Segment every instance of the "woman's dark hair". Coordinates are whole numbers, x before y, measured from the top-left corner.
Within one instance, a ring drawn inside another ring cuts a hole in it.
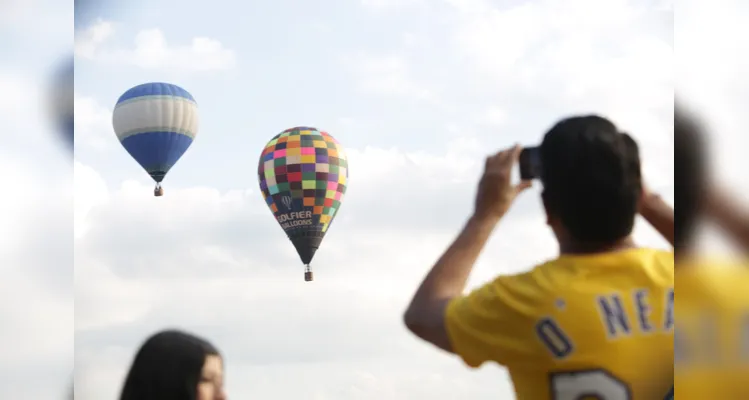
[[[141,347],[135,357],[124,384],[120,400],[197,400],[197,389],[206,357],[210,355],[220,355],[217,349],[211,344],[205,340],[190,334],[175,330],[166,330],[158,333],[150,337]]]
[[[674,201],[679,204],[675,209],[675,250],[679,251],[688,246],[691,242],[702,211],[703,199],[707,189],[707,169],[708,165],[706,143],[704,136],[705,133],[700,123],[684,109],[677,105],[674,112]]]
[[[541,178],[544,187],[543,198],[548,210],[559,218],[574,239],[589,245],[609,245],[630,235],[633,229],[642,192],[639,148],[636,142],[627,134],[619,131],[615,124],[605,118],[595,115],[587,115],[568,118],[560,121],[546,133],[541,146],[542,169]]]

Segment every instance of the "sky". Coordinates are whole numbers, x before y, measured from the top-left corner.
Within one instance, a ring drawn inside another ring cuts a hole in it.
[[[504,369],[490,365],[473,372],[456,359],[414,339],[403,327],[401,316],[418,283],[467,219],[485,155],[516,143],[534,146],[557,119],[573,114],[600,112],[639,140],[648,184],[673,201],[672,111],[675,87],[713,118],[722,178],[740,183],[742,160],[730,150],[749,144],[739,128],[747,117],[736,105],[747,100],[736,74],[748,65],[731,46],[741,46],[749,9],[739,1],[726,1],[720,11],[697,9],[698,2],[689,0],[675,12],[671,1],[626,0],[508,1],[456,0],[350,0],[251,2],[167,0],[90,5],[75,14],[75,42],[73,47],[72,11],[51,0],[34,0],[42,13],[16,4],[14,17],[3,19],[2,30],[20,39],[0,45],[0,127],[4,128],[0,162],[2,184],[23,194],[3,197],[2,266],[0,329],[7,365],[0,376],[4,397],[21,400],[57,397],[70,382],[74,357],[77,400],[115,399],[135,351],[146,337],[157,330],[174,327],[190,330],[213,341],[226,356],[228,394],[234,399],[391,400],[513,399],[511,384]],[[280,131],[303,124],[328,131],[348,149],[351,183],[339,213],[313,263],[317,281],[305,284],[297,255],[262,200],[255,171],[263,144]],[[110,121],[117,98],[130,87],[150,81],[167,81],[188,89],[198,101],[201,124],[195,143],[166,178],[163,198],[152,196],[153,183],[116,140]],[[473,288],[498,274],[524,271],[556,254],[556,243],[546,227],[537,188],[522,195],[491,240],[468,283]],[[75,144],[73,161],[46,118],[37,118],[49,89],[47,81],[75,48]],[[664,241],[640,220],[635,235],[642,245],[666,248]],[[689,46],[674,59],[674,35],[683,35]]]

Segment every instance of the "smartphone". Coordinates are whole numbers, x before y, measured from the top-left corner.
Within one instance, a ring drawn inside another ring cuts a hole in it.
[[[540,178],[541,170],[541,166],[540,147],[527,147],[522,150],[519,159],[520,178],[523,180],[531,180]]]

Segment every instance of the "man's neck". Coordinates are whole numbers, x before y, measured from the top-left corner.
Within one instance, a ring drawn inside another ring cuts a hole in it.
[[[613,252],[631,249],[638,247],[631,236],[610,244],[572,242],[564,243],[560,243],[560,255],[580,255],[602,253]]]

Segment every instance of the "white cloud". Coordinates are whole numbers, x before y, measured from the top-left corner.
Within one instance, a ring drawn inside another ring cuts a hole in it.
[[[373,11],[394,10],[402,10],[408,8],[412,8],[424,5],[428,3],[424,0],[360,0],[362,6],[368,9]]]
[[[95,150],[99,150],[111,148],[112,144],[116,142],[112,128],[112,111],[108,108],[103,106],[94,98],[74,93],[75,120],[75,136],[76,146],[87,146]]]
[[[33,76],[18,70],[0,70],[0,86],[3,92],[0,98],[0,114],[12,116],[19,121],[23,121],[27,118],[41,114],[42,110],[40,106],[44,94],[41,86],[36,81]]]
[[[521,2],[504,8],[494,7],[488,2],[454,0],[453,4],[459,12],[453,37],[453,44],[457,53],[469,58],[479,74],[491,84],[491,88],[514,94],[518,91],[528,94],[537,93],[553,93],[561,103],[572,101],[588,103],[603,100],[629,104],[634,99],[650,104],[649,98],[664,99],[664,91],[672,90],[673,46],[654,34],[654,29],[661,27],[651,21],[655,14],[652,9],[637,6],[632,1],[620,0],[594,1],[590,0]]]
[[[386,55],[376,56],[368,54],[360,54],[355,57],[347,58],[346,61],[353,70],[359,81],[359,87],[363,92],[381,95],[401,97],[427,101],[434,101],[437,95],[431,90],[416,82],[406,60],[399,56],[393,55]]]
[[[13,35],[22,36],[24,40],[32,39],[38,43],[52,44],[63,46],[67,43],[58,40],[60,36],[73,34],[70,22],[73,17],[73,9],[72,4],[65,4],[51,0],[0,0],[0,27],[13,31]],[[35,29],[28,29],[31,25]]]
[[[508,118],[507,111],[503,108],[496,106],[492,106],[484,111],[483,113],[478,115],[475,119],[487,125],[496,127],[501,126],[507,122]]]
[[[415,33],[409,32],[403,33],[403,43],[404,47],[409,48],[417,48],[425,42],[423,37]]]
[[[27,6],[32,6],[33,2],[25,2],[21,0],[2,0],[0,3],[0,10],[2,10],[2,17],[10,20],[21,15],[25,15],[25,12],[28,11]]]
[[[354,59],[357,84],[366,92],[426,100],[441,107],[445,115],[470,115],[471,121],[483,128],[490,126],[512,129],[524,128],[505,123],[524,119],[538,120],[538,113],[531,109],[547,110],[550,119],[562,113],[596,112],[611,116],[641,140],[662,137],[656,133],[672,126],[666,114],[673,104],[673,46],[671,36],[673,15],[668,8],[632,0],[520,1],[500,5],[482,0],[448,0],[426,14],[425,22],[409,26],[399,52],[379,57],[363,51]],[[502,114],[512,116],[502,123]],[[418,38],[419,46],[408,45]]]
[[[165,34],[159,29],[148,29],[138,32],[134,41],[134,48],[128,49],[106,47],[107,41],[114,33],[114,25],[110,22],[101,20],[76,37],[76,56],[82,58],[111,64],[130,65],[149,70],[195,72],[222,71],[232,69],[237,65],[237,57],[233,50],[225,48],[221,42],[207,37],[196,37],[192,39],[189,45],[179,45],[173,46],[168,43]]]
[[[77,34],[74,45],[75,55],[82,58],[91,59],[95,57],[99,49],[107,40],[111,38],[115,31],[114,24],[110,21],[106,21],[99,19],[89,28]]]
[[[87,223],[89,216],[89,212],[96,207],[107,202],[109,194],[107,186],[105,182],[94,169],[75,160],[74,165],[74,190],[76,194],[76,199],[74,209],[74,234],[75,238],[80,238],[84,236],[88,229]]]

